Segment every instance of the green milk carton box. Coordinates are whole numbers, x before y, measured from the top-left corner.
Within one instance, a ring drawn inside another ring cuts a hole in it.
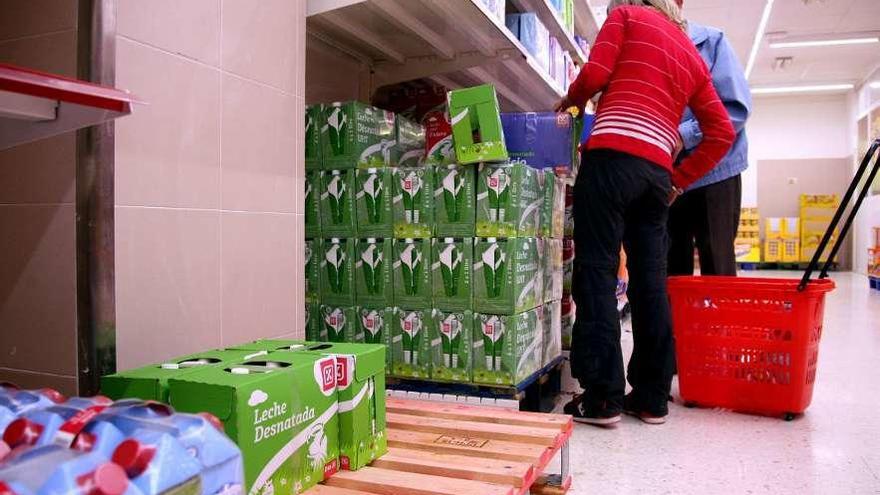
[[[429,335],[432,313],[431,309],[408,310],[396,308],[391,343],[392,375],[404,378],[419,378],[426,379],[431,377],[432,350]]]
[[[476,238],[474,246],[474,267],[473,304],[475,312],[503,315],[511,315],[532,309],[542,303],[543,293],[543,270],[540,266],[538,257],[537,242],[536,238]]]
[[[354,195],[355,191],[355,173],[351,170],[333,170],[321,172],[321,182],[319,210],[322,237],[354,237],[356,233],[356,216]]]
[[[304,143],[305,165],[305,170],[320,170],[323,165],[322,159],[321,130],[325,123],[325,118],[322,104],[306,106],[304,127],[305,135]]]
[[[390,350],[392,334],[391,326],[394,322],[394,312],[392,308],[380,308],[356,307],[359,327],[358,334],[363,334],[363,343],[372,344],[380,344],[386,346],[385,359],[386,369],[391,370],[391,355]]]
[[[469,164],[492,161],[504,161],[508,159],[497,96],[494,87],[489,84],[464,89],[449,91],[448,96],[448,106],[452,129],[452,135],[457,162],[461,164]]]
[[[324,106],[324,120],[321,136],[324,169],[376,168],[385,166],[384,150],[387,146],[387,140],[391,135],[383,136],[381,127],[384,111],[357,101],[349,102],[336,102]]]
[[[307,171],[305,175],[304,208],[305,238],[315,238],[321,236],[320,197],[320,192],[322,188],[320,171]]]
[[[434,308],[446,310],[471,310],[473,303],[472,298],[473,238],[457,238],[447,237],[433,239],[432,258],[433,259],[431,268],[432,274]]]
[[[323,251],[322,250],[322,241],[315,239],[306,239],[304,249],[305,279],[304,297],[306,302],[319,302],[321,295],[321,263]]]
[[[359,327],[357,323],[357,316],[355,308],[321,305],[320,310],[320,315],[323,325],[322,332],[326,330],[326,339],[320,342],[327,342],[344,343],[346,342],[355,343],[363,341],[363,335],[359,335]],[[310,341],[314,339],[307,337]]]
[[[321,343],[317,341],[290,339],[260,339],[248,342],[230,347],[229,349],[242,350],[264,351],[268,352],[283,351],[297,351],[306,350],[309,346]]]
[[[553,284],[553,267],[551,238],[538,238],[536,241],[539,265],[542,273],[542,279],[539,303],[544,303],[553,300],[552,286]]]
[[[539,233],[541,237],[550,238],[553,233],[553,211],[555,203],[556,181],[555,172],[548,170],[536,172],[540,188],[543,194],[543,202],[541,208],[541,216]]]
[[[385,345],[332,343],[314,345],[304,352],[321,356],[333,356],[336,360],[339,436],[339,464],[341,469],[350,470],[360,469],[387,452],[385,409]],[[292,354],[288,352],[271,353],[268,359],[273,359],[276,355]]]
[[[429,167],[411,168],[401,168],[393,168],[393,177],[394,193],[392,207],[394,236],[398,238],[429,238],[433,235],[434,217],[434,184],[433,169]]]
[[[470,310],[458,311],[446,311],[435,309],[432,313],[432,323],[429,334],[432,350],[431,379],[436,380],[458,382],[472,382],[472,364],[474,315]]]
[[[393,219],[392,214],[393,176],[391,169],[383,168],[358,169],[355,173],[356,178],[355,182],[356,188],[355,196],[357,232],[361,236],[389,237],[393,236]]]
[[[307,341],[311,341],[324,342],[328,341],[328,336],[327,331],[323,324],[323,319],[321,313],[321,305],[318,303],[306,303],[305,308],[304,320],[305,324],[305,336]]]
[[[367,238],[358,240],[356,244],[355,279],[355,292],[358,305],[363,305],[381,307],[393,305],[394,299],[392,280],[393,241],[389,238]]]
[[[547,303],[542,306],[543,314],[543,348],[541,366],[546,366],[562,354],[562,334],[561,330],[562,316],[561,301],[558,300]]]
[[[355,263],[357,259],[355,239],[331,238],[322,241],[320,255],[320,284],[321,302],[325,304],[344,306],[352,306],[356,304],[355,287]]]
[[[101,377],[101,393],[112,399],[117,400],[128,398],[137,398],[145,400],[153,400],[167,403],[169,391],[168,384],[169,380],[187,374],[204,367],[219,366],[225,363],[258,356],[266,353],[253,350],[213,350],[176,358],[162,363],[158,363],[135,369],[115,373]]]
[[[439,237],[455,236],[470,237],[474,236],[476,219],[475,200],[476,174],[473,166],[466,166],[454,164],[435,167],[435,180],[436,186],[434,194],[435,204],[435,234]]]
[[[535,237],[538,233],[543,202],[543,193],[538,185],[537,172],[530,167],[521,163],[509,163],[505,164],[480,164],[477,181],[476,226],[476,235],[482,237]]]
[[[555,239],[560,239],[564,238],[565,232],[566,202],[566,183],[564,179],[557,177],[554,183],[553,203],[551,213],[551,236]]]
[[[423,126],[400,115],[396,115],[391,112],[385,111],[386,122],[390,116],[393,127],[392,139],[386,153],[386,165],[393,167],[416,167],[424,165],[425,149],[425,130]]]
[[[432,283],[431,262],[432,239],[394,239],[393,244],[393,261],[392,265],[393,277],[392,283],[395,305],[404,307],[419,308],[430,308],[432,304]]]
[[[542,339],[543,335],[543,309],[535,308],[515,315],[494,315],[478,313],[475,317],[473,367],[474,382],[501,385],[516,385],[540,368],[543,355]]]
[[[177,411],[194,413],[207,412],[222,420],[226,434],[241,448],[244,464],[245,479],[250,495],[280,493],[299,494],[338,471],[339,424],[337,415],[336,360],[331,356],[316,355],[304,352],[274,353],[271,359],[249,360],[223,366],[202,369],[170,381],[171,404]]]
[[[548,249],[548,253],[547,257],[550,264],[549,268],[550,272],[550,285],[546,286],[546,274],[545,277],[545,299],[550,301],[561,300],[563,296],[563,239],[545,239]]]

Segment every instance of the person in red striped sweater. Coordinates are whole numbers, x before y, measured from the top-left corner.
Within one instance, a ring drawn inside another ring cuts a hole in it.
[[[601,92],[593,130],[585,146],[575,188],[574,218],[576,251],[573,290],[577,311],[571,350],[571,371],[585,391],[564,408],[577,422],[611,427],[621,420],[621,412],[633,415],[649,424],[665,423],[674,365],[674,353],[670,311],[666,288],[668,239],[667,224],[669,206],[683,189],[713,168],[727,152],[735,137],[731,121],[715,90],[709,71],[687,34],[686,24],[674,0],[611,0],[608,17],[591,50],[589,60],[555,110],[562,111],[573,106],[583,109],[587,101]],[[634,390],[625,397],[625,382],[615,293],[621,241],[625,247],[630,278],[628,295],[632,310],[634,346],[626,377]],[[691,108],[703,132],[703,141],[673,170],[673,163],[682,146],[677,128],[687,106]]]

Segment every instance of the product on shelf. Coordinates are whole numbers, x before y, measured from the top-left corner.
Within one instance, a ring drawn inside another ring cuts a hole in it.
[[[495,21],[502,24],[505,20],[506,4],[506,0],[481,0],[481,1],[495,17]]]
[[[357,304],[363,306],[383,307],[394,305],[394,295],[392,287],[392,277],[393,243],[391,238],[361,238],[356,243],[355,280],[355,292]]]
[[[306,106],[305,115],[304,131],[305,135],[304,142],[305,170],[320,170],[323,166],[323,153],[321,139],[321,129],[326,123],[323,106],[322,104]]]
[[[271,493],[277,490],[295,494],[303,492],[338,470],[339,428],[337,413],[337,364],[333,357],[300,352],[274,353],[269,360],[265,355],[259,359],[232,363],[225,366],[202,368],[169,382],[171,403],[178,411],[211,413],[223,422],[226,432],[242,451],[246,484],[250,493]]]
[[[61,494],[96,493],[111,495],[143,495],[141,491],[130,482],[124,470],[119,466],[111,462],[98,452],[82,452],[55,445],[48,445],[34,450],[7,463],[0,468],[0,488],[4,494],[23,495],[56,493]],[[165,476],[178,476],[185,469],[181,468],[177,473],[169,473]],[[149,493],[160,493],[156,491]]]
[[[564,237],[568,238],[572,238],[574,234],[574,223],[573,208],[574,200],[573,185],[571,180],[565,180],[564,213],[564,224],[563,228]]]
[[[260,339],[236,345],[230,348],[240,350],[263,351],[267,352],[305,350],[310,346],[324,343],[327,341],[296,340],[295,339]]]
[[[475,315],[473,366],[474,381],[478,383],[501,385],[516,385],[540,368],[543,356],[543,308],[538,307],[512,315],[499,315],[480,313]]]
[[[567,294],[571,294],[573,281],[573,273],[575,254],[575,242],[571,239],[563,239],[562,244],[563,284],[563,292]]]
[[[394,305],[405,308],[430,308],[432,304],[432,278],[431,267],[432,239],[394,239],[393,244],[393,260],[392,264],[393,276]]]
[[[304,249],[304,265],[305,277],[304,298],[307,303],[316,302],[320,301],[321,293],[320,284],[321,278],[321,263],[323,251],[321,241],[316,239],[306,239]]]
[[[353,197],[355,202],[357,233],[361,236],[389,237],[393,235],[392,199],[394,193],[392,168],[372,168],[370,169],[360,169],[355,172],[355,191]]]
[[[331,170],[321,172],[321,185],[319,203],[319,213],[321,225],[321,234],[325,237],[353,237],[357,234],[355,203],[354,194],[356,190],[354,170]]]
[[[0,385],[0,433],[4,432],[6,427],[20,415],[35,409],[41,409],[59,403],[64,402],[65,398],[61,394],[56,391],[51,389],[31,390],[20,390],[10,386]],[[0,457],[2,457],[2,452],[0,452]]]
[[[758,208],[741,208],[739,225],[735,242],[735,251],[737,262],[761,262],[760,219]]]
[[[540,112],[526,112],[522,113],[502,113],[501,118],[505,140],[511,163],[521,161],[536,169],[549,169],[565,173],[570,171],[575,160],[576,142],[574,131],[574,120],[570,113]]]
[[[305,237],[321,237],[320,197],[323,187],[321,181],[321,171],[308,171],[305,173],[304,210]]]
[[[435,309],[432,314],[432,319],[428,339],[433,347],[432,351],[431,378],[439,381],[468,382],[472,381],[472,364],[474,315],[470,310],[452,311],[447,311]]]
[[[356,305],[354,270],[354,265],[357,259],[355,238],[332,238],[323,240],[321,244],[320,261],[320,286],[321,302],[328,305],[351,306]]]
[[[323,341],[338,343],[350,342],[351,343],[360,343],[364,342],[363,335],[359,334],[359,327],[356,312],[353,307],[345,307],[333,306],[322,304],[320,307],[320,313],[323,324],[322,331],[326,331],[326,339]],[[315,340],[313,336],[307,336],[307,340]]]
[[[364,343],[373,344],[384,344],[388,350],[391,345],[391,326],[394,321],[394,312],[392,307],[379,308],[357,307],[357,322],[359,326],[358,334],[363,334]],[[390,351],[385,351],[385,362],[387,370],[391,370],[391,355]]]
[[[561,313],[562,311],[561,323],[562,343],[563,349],[570,349],[572,339],[573,329],[576,319],[576,307],[572,297],[569,293],[563,296],[561,303]]]
[[[538,182],[538,171],[522,163],[507,163],[503,164],[480,164],[477,181],[477,200],[476,235],[482,237],[537,237],[542,212],[543,194]]]
[[[551,251],[551,239],[547,238],[537,238],[536,245],[539,265],[543,279],[541,285],[542,290],[539,301],[542,304],[553,300],[552,288],[554,268]]]
[[[519,40],[526,49],[538,62],[541,67],[546,71],[549,67],[550,47],[549,45],[550,41],[549,31],[534,12],[526,12],[528,13],[510,14],[506,15],[506,26]]]
[[[306,302],[304,310],[305,312],[304,317],[305,325],[304,334],[308,340],[324,342],[328,340],[327,332],[323,324],[319,303],[310,303]]]
[[[398,238],[429,238],[433,235],[434,223],[434,175],[432,167],[402,168],[393,168],[393,180],[394,192],[392,208],[393,218],[394,236]]]
[[[428,165],[445,165],[455,163],[456,159],[452,136],[452,128],[447,115],[445,111],[431,111],[424,117],[425,135],[425,163]]]
[[[476,192],[476,174],[473,166],[450,164],[435,167],[435,206],[435,235],[439,237],[454,236],[465,236],[472,237],[475,232],[476,211],[475,206]]]
[[[396,308],[390,349],[392,364],[391,374],[398,377],[428,379],[431,375],[431,343],[428,337],[432,309],[421,309],[413,310]]]
[[[3,443],[14,452],[30,447],[36,447],[54,444],[69,447],[72,443],[76,435],[89,420],[113,402],[109,398],[100,396],[89,398],[75,397],[61,403],[42,408],[35,408],[20,414],[1,431]],[[0,452],[0,461],[5,457]]]
[[[324,114],[321,130],[323,168],[331,170],[359,168],[371,168],[382,167],[386,164],[383,139],[381,128],[384,122],[384,111],[357,101],[343,102],[336,102],[323,106]],[[386,140],[391,136],[385,136]]]
[[[562,332],[561,328],[562,320],[562,309],[561,300],[554,300],[543,305],[543,338],[542,336],[543,348],[541,366],[547,365],[562,354]]]
[[[813,195],[801,194],[800,199],[800,229],[801,261],[810,261],[815,254],[822,239],[840,203],[838,195]],[[831,250],[827,250],[819,261],[826,261]],[[830,240],[831,245],[836,241],[837,233],[835,230]]]
[[[474,243],[472,238],[447,238],[433,238],[432,255],[432,290],[434,307],[444,310],[472,310],[473,257]]]
[[[498,102],[494,87],[489,84],[464,89],[449,91],[448,96],[448,105],[451,122],[456,161],[461,164],[470,164],[491,161],[506,161],[508,157],[501,121]]]
[[[385,165],[391,167],[414,167],[423,165],[425,142],[425,129],[419,124],[400,115],[384,111],[384,124],[380,124],[380,132],[382,136],[383,150],[383,157]],[[390,135],[385,135],[390,129]]]
[[[551,36],[549,40],[549,64],[548,71],[551,77],[557,84],[560,88],[567,89],[565,85],[566,70],[564,54],[564,50],[556,37]]]
[[[550,286],[544,286],[545,293],[550,295],[544,299],[552,301],[561,299],[563,295],[564,263],[563,246],[564,241],[561,239],[546,239],[547,247],[547,257],[550,264],[550,269],[552,273]]]
[[[475,312],[500,315],[510,315],[527,311],[539,305],[543,298],[543,272],[538,259],[537,242],[536,238],[477,238],[474,244],[474,273],[473,304]]]

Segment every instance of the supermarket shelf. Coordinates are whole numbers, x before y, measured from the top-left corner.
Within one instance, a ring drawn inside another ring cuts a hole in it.
[[[576,62],[580,64],[586,64],[586,56],[575,41],[572,33],[566,30],[562,19],[549,0],[512,0],[512,2],[521,12],[534,12],[540,20],[549,31],[551,36],[556,37],[563,49],[569,51]],[[587,0],[577,0],[578,4]]]
[[[496,86],[502,109],[509,111],[532,111],[549,110],[564,94],[563,90],[519,41],[479,0],[442,1],[428,0],[370,0],[334,2],[327,0],[311,0],[308,12],[317,12],[307,18],[307,30],[309,35],[370,65],[371,90],[390,84],[423,78],[441,81],[453,88],[488,83]],[[352,74],[340,74],[341,77],[352,77]],[[329,8],[337,4],[344,5],[339,8]]]
[[[574,0],[575,18],[575,32],[589,40],[591,44],[594,43],[596,37],[601,26],[600,22],[596,15],[595,11],[589,0]]]
[[[0,150],[55,135],[108,121],[131,113],[131,104],[136,101],[131,94],[115,89],[5,64],[0,64]]]

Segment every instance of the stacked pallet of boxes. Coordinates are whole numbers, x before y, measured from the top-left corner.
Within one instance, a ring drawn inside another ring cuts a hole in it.
[[[761,261],[760,237],[760,220],[759,213],[757,208],[742,208],[741,212],[739,225],[735,242],[735,250],[737,262],[752,263],[756,263]]]
[[[867,250],[869,255],[867,271],[870,278],[870,282],[871,288],[880,290],[880,227],[875,227],[873,230],[873,246]]]
[[[816,252],[823,236],[829,225],[840,203],[839,197],[835,195],[805,195],[800,195],[800,227],[801,261],[810,261]],[[830,241],[833,245],[836,239],[836,231]],[[827,257],[827,251],[823,258],[819,261],[825,261]]]

